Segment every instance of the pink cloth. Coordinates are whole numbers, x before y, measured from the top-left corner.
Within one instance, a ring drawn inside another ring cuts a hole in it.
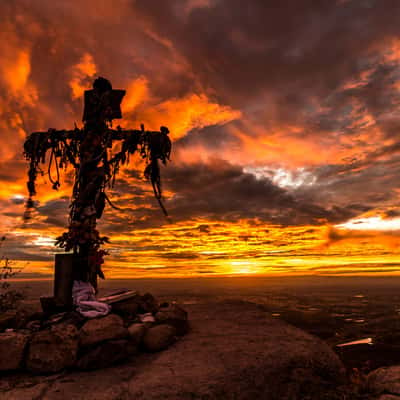
[[[87,318],[93,318],[106,315],[110,312],[111,308],[108,304],[100,302],[96,300],[95,291],[93,287],[90,283],[81,281],[74,281],[73,286],[72,292],[74,305],[78,306],[77,307],[77,311]]]

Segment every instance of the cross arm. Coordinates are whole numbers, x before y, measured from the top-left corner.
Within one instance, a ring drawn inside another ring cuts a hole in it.
[[[113,140],[122,140],[135,136],[139,138],[143,134],[143,130],[134,130],[130,129],[126,130],[119,127],[116,129],[109,129],[108,132]]]
[[[51,139],[59,139],[57,140],[66,139],[70,139],[79,138],[82,134],[82,130],[78,129],[80,128],[76,128],[73,130],[59,130],[51,128],[46,131],[39,131],[31,133],[28,137],[28,139],[31,137],[38,137],[40,136],[44,138]]]
[[[142,156],[144,158],[155,161],[159,159],[165,164],[167,160],[169,160],[171,149],[171,142],[168,135],[169,131],[167,127],[162,126],[159,131],[148,131],[144,129],[143,123],[140,130],[132,130],[130,129],[124,130],[118,126],[117,129],[109,129],[108,132],[112,140],[122,140],[122,146],[121,151],[114,156],[112,160],[123,160],[123,164],[127,153],[131,154],[139,149]]]
[[[60,145],[64,146],[66,150],[66,155],[71,163],[75,165],[75,159],[67,142],[67,140],[80,140],[82,137],[82,131],[77,128],[73,130],[62,130],[50,129],[47,131],[39,131],[31,133],[27,138],[24,144],[24,154],[27,160],[32,161],[36,158],[36,164],[40,160],[44,161],[47,150],[51,149],[55,150],[60,149]]]
[[[31,133],[27,138],[24,144],[24,156],[30,164],[28,175],[29,179],[27,185],[30,196],[35,195],[35,182],[39,167],[39,163],[45,163],[46,157],[46,153],[51,149],[51,153],[48,170],[49,179],[53,184],[53,188],[57,189],[59,185],[58,177],[59,171],[63,164],[61,160],[65,155],[65,161],[68,160],[76,169],[77,165],[76,158],[77,149],[76,142],[80,140],[82,136],[82,131],[77,128],[73,130],[62,130],[50,129],[47,131],[39,131]],[[52,180],[50,172],[53,160],[57,171],[57,180]]]
[[[159,131],[153,131],[145,130],[143,125],[141,125],[141,129],[122,129],[122,128],[118,126],[117,129],[109,129],[108,131],[111,136],[113,140],[121,140],[126,139],[133,136],[139,137],[144,137],[145,135],[150,136],[158,135],[162,134],[163,135],[167,135],[169,132],[168,128],[162,126]]]

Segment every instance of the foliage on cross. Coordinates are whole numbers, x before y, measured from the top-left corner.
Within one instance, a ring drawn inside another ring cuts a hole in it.
[[[167,213],[161,201],[162,197],[159,161],[165,164],[169,160],[171,149],[171,142],[168,136],[169,130],[162,126],[159,131],[145,131],[143,124],[139,130],[124,130],[119,127],[112,129],[112,119],[122,118],[120,104],[126,91],[121,90],[113,90],[110,81],[100,77],[94,81],[93,89],[85,91],[83,120],[84,124],[83,129],[63,130],[50,129],[44,132],[35,132],[29,135],[24,144],[24,156],[29,162],[28,180],[27,185],[29,197],[24,218],[29,219],[34,205],[33,197],[36,193],[35,183],[38,173],[46,174],[56,191],[60,186],[60,172],[70,165],[74,168],[75,174],[70,211],[68,231],[57,238],[56,244],[67,251],[72,251],[81,258],[82,279],[96,284],[96,276],[104,277],[101,268],[106,251],[99,248],[109,239],[105,236],[101,236],[96,228],[97,219],[101,218],[106,203],[115,208],[106,194],[106,188],[113,187],[120,166],[129,163],[131,155],[138,152],[146,162],[144,176],[151,181],[155,196],[165,214]],[[121,141],[120,151],[112,156],[111,151],[114,141]],[[43,170],[41,165],[46,165],[47,169]]]

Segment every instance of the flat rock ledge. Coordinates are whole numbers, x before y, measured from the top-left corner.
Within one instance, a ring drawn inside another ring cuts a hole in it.
[[[340,399],[337,388],[343,381],[344,368],[335,353],[322,341],[300,330],[268,316],[262,309],[251,303],[233,301],[211,304],[185,305],[190,316],[191,328],[189,332],[161,353],[143,353],[133,356],[124,364],[100,370],[84,372],[74,371],[46,377],[27,375],[3,377],[0,381],[0,398],[5,400],[14,399],[25,399],[50,400],[57,399],[114,400],[142,399],[151,400],[162,399],[179,400],[208,399],[251,400],[255,399],[288,400]],[[144,335],[137,326],[131,329],[134,335]],[[161,333],[157,331],[154,340],[158,343],[157,335]]]

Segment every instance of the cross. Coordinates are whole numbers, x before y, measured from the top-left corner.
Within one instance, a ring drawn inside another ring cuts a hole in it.
[[[122,118],[120,106],[126,90],[114,90],[107,79],[100,77],[94,81],[92,90],[85,90],[84,97],[83,129],[63,130],[50,129],[45,132],[35,132],[30,134],[24,143],[24,154],[29,163],[28,181],[27,185],[29,196],[26,207],[25,218],[29,220],[31,211],[34,206],[33,197],[36,193],[35,182],[39,172],[47,174],[54,190],[60,187],[60,171],[70,165],[75,169],[75,175],[70,210],[68,231],[57,238],[56,245],[68,252],[72,250],[79,262],[78,275],[79,279],[90,283],[97,289],[97,276],[104,278],[101,266],[106,251],[101,249],[101,245],[108,242],[108,238],[100,235],[96,228],[97,220],[101,218],[106,203],[115,208],[107,196],[106,187],[112,187],[121,165],[129,163],[129,156],[137,152],[146,160],[145,177],[151,181],[154,193],[163,211],[167,215],[161,200],[161,190],[159,160],[165,164],[169,159],[171,148],[171,142],[168,136],[169,129],[161,126],[160,131],[145,131],[143,124],[140,130],[124,130],[119,127],[112,129],[112,120]],[[110,151],[116,141],[121,142],[121,150],[112,156]],[[48,156],[47,171],[42,171],[39,164],[45,164]]]

